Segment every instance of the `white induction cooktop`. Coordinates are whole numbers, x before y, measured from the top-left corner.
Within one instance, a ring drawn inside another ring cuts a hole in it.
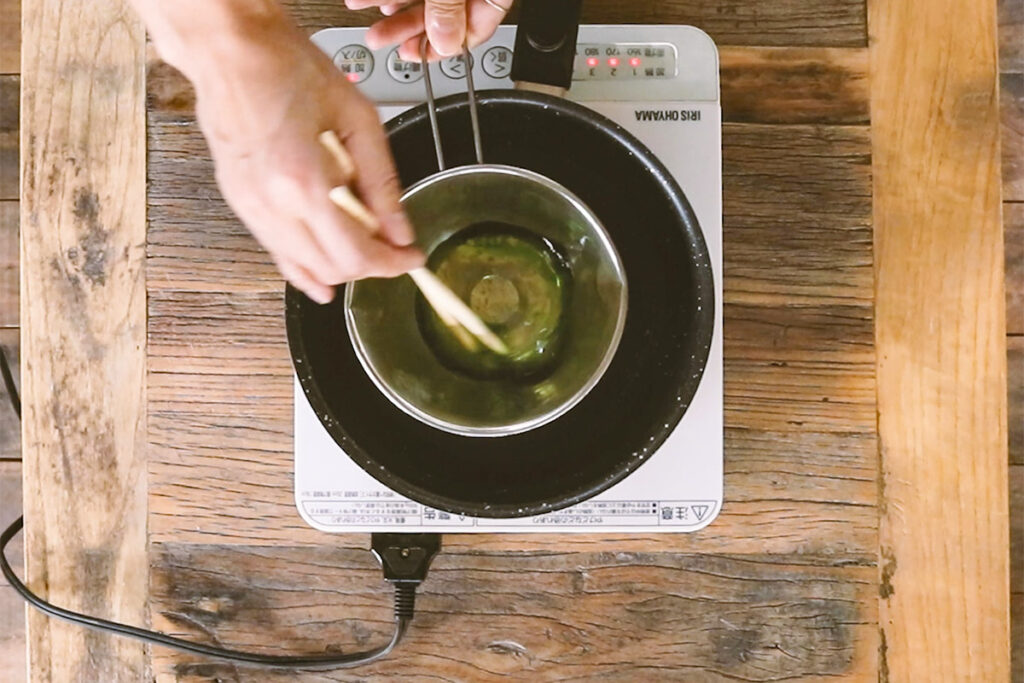
[[[715,324],[708,363],[692,403],[674,431],[650,459],[621,482],[589,500],[560,511],[518,519],[483,519],[450,514],[418,504],[382,485],[350,460],[322,426],[296,380],[294,397],[295,499],[299,514],[313,527],[326,532],[417,531],[470,532],[630,532],[689,532],[705,527],[719,514],[722,505],[723,431],[721,133],[718,57],[714,43],[704,32],[690,26],[580,26],[573,84],[569,97],[612,119],[647,145],[673,174],[697,215],[711,258],[716,294]],[[420,65],[400,61],[394,48],[372,51],[365,47],[363,28],[338,28],[319,31],[312,39],[363,92],[377,103],[383,121],[424,100]],[[503,25],[491,40],[473,50],[474,83],[477,89],[508,88],[515,28]],[[463,64],[458,58],[430,66],[437,97],[465,91]]]

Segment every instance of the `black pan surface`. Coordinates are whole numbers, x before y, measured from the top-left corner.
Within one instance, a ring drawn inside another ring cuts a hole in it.
[[[596,495],[636,469],[656,450],[680,420],[696,390],[708,356],[716,305],[709,256],[695,216],[680,188],[650,150],[611,121],[582,106],[561,99],[519,91],[490,91],[479,93],[479,109],[485,162],[523,167],[553,178],[581,198],[603,222],[623,260],[629,287],[628,315],[620,346],[604,377],[574,409],[547,425],[522,434],[497,438],[461,437],[427,426],[394,406],[373,384],[355,356],[344,320],[342,291],[331,304],[320,306],[289,286],[286,297],[288,338],[298,378],[321,422],[343,450],[372,476],[399,493],[427,505],[458,514],[487,517],[519,517],[559,509]],[[403,187],[438,171],[425,107],[418,107],[390,121],[386,126]],[[453,166],[474,162],[466,97],[454,96],[437,102],[447,164]]]

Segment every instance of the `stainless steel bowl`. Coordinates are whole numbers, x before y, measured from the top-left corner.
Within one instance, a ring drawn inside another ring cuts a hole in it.
[[[401,201],[417,232],[418,244],[427,254],[457,231],[479,222],[492,221],[520,226],[561,246],[574,278],[566,314],[566,336],[558,365],[549,376],[532,383],[474,379],[445,368],[422,338],[415,314],[416,288],[409,277],[361,280],[347,287],[345,301],[346,322],[358,359],[374,383],[397,407],[428,425],[455,434],[478,437],[498,437],[524,432],[552,421],[580,402],[602,377],[618,346],[627,314],[627,285],[621,260],[599,219],[577,198],[560,184],[528,170],[500,165],[474,165],[450,169],[428,177],[409,188]]]

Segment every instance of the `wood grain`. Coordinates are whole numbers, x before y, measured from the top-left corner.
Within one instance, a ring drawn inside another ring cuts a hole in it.
[[[866,585],[850,598],[848,579],[838,576],[824,593],[869,616],[877,610],[877,455],[873,342],[870,138],[863,125],[868,119],[865,51],[857,49],[728,47],[722,49],[725,106],[726,310],[726,484],[730,501],[711,533],[692,535],[453,535],[445,538],[445,588],[433,589],[443,600],[416,620],[424,628],[407,655],[358,674],[383,679],[400,672],[485,681],[503,672],[532,680],[639,676],[638,661],[653,659],[649,675],[662,679],[847,675],[855,679],[875,676],[878,632],[865,627],[831,665],[782,641],[804,639],[806,621],[793,622],[790,601],[755,602],[756,622],[775,635],[767,652],[738,641],[747,624],[715,622],[712,612],[672,606],[673,618],[658,627],[633,619],[634,604],[653,605],[664,600],[665,586],[682,584],[702,554],[743,554],[729,561],[752,565],[794,563],[811,571],[856,571]],[[385,636],[387,597],[365,555],[366,535],[331,535],[328,543],[347,558],[313,563],[343,566],[336,602],[364,610],[333,623],[338,608],[310,617],[307,599],[294,602],[283,578],[310,573],[300,565],[324,550],[325,537],[298,518],[292,495],[292,383],[282,318],[282,282],[268,259],[219,198],[204,142],[193,120],[194,95],[179,74],[151,56],[148,65],[149,140],[148,331],[150,482],[150,540],[180,560],[154,556],[153,623],[233,644],[323,648],[323,633],[303,632],[303,624],[317,623],[343,648]],[[597,554],[619,578],[613,592],[591,597],[569,589],[559,577],[576,575]],[[232,675],[232,671],[155,651],[154,672],[179,681]],[[307,3],[297,12],[308,29],[366,21],[332,4]],[[239,604],[254,582],[272,627],[258,631],[244,626],[254,610]],[[217,557],[267,573],[224,587]],[[588,630],[581,662],[548,634],[577,628]],[[475,643],[467,653],[439,652],[438,629],[456,629],[456,640]],[[706,600],[747,605],[745,580]],[[490,619],[494,594],[511,593],[501,619]],[[629,642],[606,630],[612,618],[629,624]],[[192,565],[208,567],[201,584],[178,576]],[[473,589],[480,562],[487,565],[488,590]],[[353,680],[340,672],[311,680]],[[185,595],[183,585],[201,586],[202,594]],[[626,615],[608,616],[625,600]]]
[[[998,0],[999,42],[999,61],[1000,71],[1004,73],[1014,72],[1019,73],[1024,72],[1024,0]]]
[[[1005,254],[1006,288],[1007,333],[1017,335],[1024,335],[1024,203],[1004,202],[1003,211]]]
[[[869,132],[861,126],[792,126],[726,124],[723,132],[724,194],[728,223],[726,251],[727,298],[728,302],[791,305],[827,303],[870,306],[872,301],[871,216]],[[149,115],[149,233],[147,272],[151,290],[230,291],[240,293],[265,293],[279,290],[279,280],[270,260],[223,203],[212,180],[213,168],[198,128],[188,115],[163,112]]]
[[[1009,674],[1008,556],[1007,552],[1006,375],[1002,231],[1000,213],[995,2],[868,0],[872,71],[872,117],[877,317],[878,399],[883,495],[881,523],[883,673],[886,680],[1008,680]]]
[[[869,121],[869,95],[867,50],[842,48],[780,48],[720,46],[720,70],[723,117],[725,121],[759,123],[810,123],[865,124]]]
[[[19,324],[19,233],[18,229],[19,207],[17,202],[0,200],[0,328],[15,327]]]
[[[874,415],[872,332],[870,313],[865,309],[800,309],[784,312],[736,305],[727,307],[727,480],[731,503],[716,523],[716,534],[670,541],[675,544],[725,552],[813,552],[871,556],[875,548],[876,446],[873,427]],[[258,543],[322,543],[322,535],[306,527],[295,511],[290,484],[292,462],[290,365],[283,336],[280,294],[248,295],[151,291],[150,300],[149,365],[150,533],[153,540]],[[638,547],[650,547],[651,537],[635,541]],[[532,542],[517,538],[511,548]]]
[[[0,586],[0,679],[6,683],[21,683],[27,680],[25,624],[25,603],[5,581]],[[0,524],[4,528],[20,515],[22,506],[21,483],[21,463],[17,461],[0,461]],[[23,571],[24,544],[21,535],[7,548],[7,556],[14,570],[20,575]],[[0,449],[4,448],[0,441]]]
[[[417,619],[408,637],[393,657],[356,671],[286,676],[291,680],[499,680],[779,680],[784,678],[839,676],[865,680],[873,676],[877,655],[871,644],[876,626],[874,568],[851,565],[815,565],[799,559],[712,556],[673,552],[643,553],[592,550],[588,552],[484,553],[446,549],[436,560],[417,600]],[[156,544],[151,567],[154,603],[160,605],[153,624],[201,640],[274,651],[366,648],[386,637],[391,627],[389,590],[365,549],[279,547],[270,553],[263,547]],[[154,673],[170,680],[271,680],[277,676],[182,658],[154,649]],[[263,636],[269,629],[278,635],[273,642]]]
[[[736,552],[834,552],[859,557],[874,554],[876,457],[868,136],[863,128],[731,125],[726,135],[727,405],[728,485],[732,502],[711,536],[675,541],[687,547]],[[317,544],[322,538],[297,517],[288,480],[291,466],[291,375],[283,328],[280,280],[265,256],[218,198],[198,133],[181,113],[161,112],[150,115],[149,352],[151,538],[162,541]],[[456,541],[525,548],[551,545],[553,541],[520,537],[504,541],[478,537]],[[626,536],[614,542],[641,549],[664,541]],[[221,495],[203,495],[203,482],[217,481]],[[586,548],[591,539],[565,541]]]
[[[0,382],[0,461],[16,461],[21,459],[21,432],[20,423],[10,403],[6,391]],[[0,328],[0,344],[11,366],[16,385],[20,387],[20,339],[20,331],[16,328]]]
[[[861,47],[866,46],[866,20],[864,3],[859,0],[820,0],[812,4],[791,0],[764,3],[757,0],[689,0],[685,2],[667,2],[625,3],[618,0],[588,0],[583,6],[581,23],[610,24],[688,24],[698,26],[710,34],[718,43],[728,45]],[[380,16],[376,11],[353,11],[331,0],[286,0],[284,4],[289,7],[300,25],[310,30],[333,26],[366,26]],[[516,22],[516,9],[508,17],[508,22]]]
[[[1008,365],[1008,401],[1009,447],[1010,463],[1016,465],[1024,465],[1024,337],[1020,336],[1007,337]],[[1014,565],[1024,570],[1024,563]]]
[[[1002,122],[1002,150],[1003,196],[1004,200],[1024,201],[1024,73],[1005,73],[1000,75]]]
[[[119,0],[88,4],[58,0],[25,0],[22,10],[24,30],[21,223],[22,229],[23,354],[24,416],[23,430],[28,584],[58,605],[134,624],[144,623],[147,581],[144,431],[145,284],[143,269],[145,230],[145,168],[143,31],[130,9]],[[31,680],[138,681],[147,674],[144,646],[64,624],[33,613],[28,622]]]
[[[20,35],[21,31],[20,12],[21,0],[0,0],[0,74],[16,74],[20,72]]]
[[[866,49],[832,48],[787,48],[720,46],[721,89],[724,120],[730,122],[761,123],[809,123],[864,124],[868,123],[868,70]],[[147,57],[148,108],[159,121],[169,125],[175,113],[190,119],[195,105],[194,91],[182,74],[167,64],[150,48]]]
[[[17,200],[19,195],[18,175],[19,161],[19,96],[20,78],[16,75],[0,75],[0,200]]]

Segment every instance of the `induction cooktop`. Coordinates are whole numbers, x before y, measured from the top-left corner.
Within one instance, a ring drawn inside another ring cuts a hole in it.
[[[723,464],[722,248],[721,114],[717,49],[708,35],[691,26],[615,25],[583,25],[579,30],[572,86],[568,97],[615,121],[655,152],[680,185],[698,218],[711,259],[717,304],[710,355],[697,392],[678,426],[649,460],[618,484],[582,503],[540,516],[509,519],[485,519],[458,515],[424,506],[387,488],[351,461],[322,426],[296,379],[294,399],[295,499],[299,513],[310,526],[326,532],[420,531],[441,532],[693,532],[706,526],[721,512]],[[332,28],[315,33],[312,40],[376,104],[384,121],[423,101],[422,66],[399,59],[396,49],[371,50],[366,47],[363,28]],[[473,78],[477,89],[509,88],[515,26],[502,26],[490,40],[473,50]],[[436,96],[465,92],[465,64],[457,57],[429,66]],[[615,175],[616,168],[598,170]]]

